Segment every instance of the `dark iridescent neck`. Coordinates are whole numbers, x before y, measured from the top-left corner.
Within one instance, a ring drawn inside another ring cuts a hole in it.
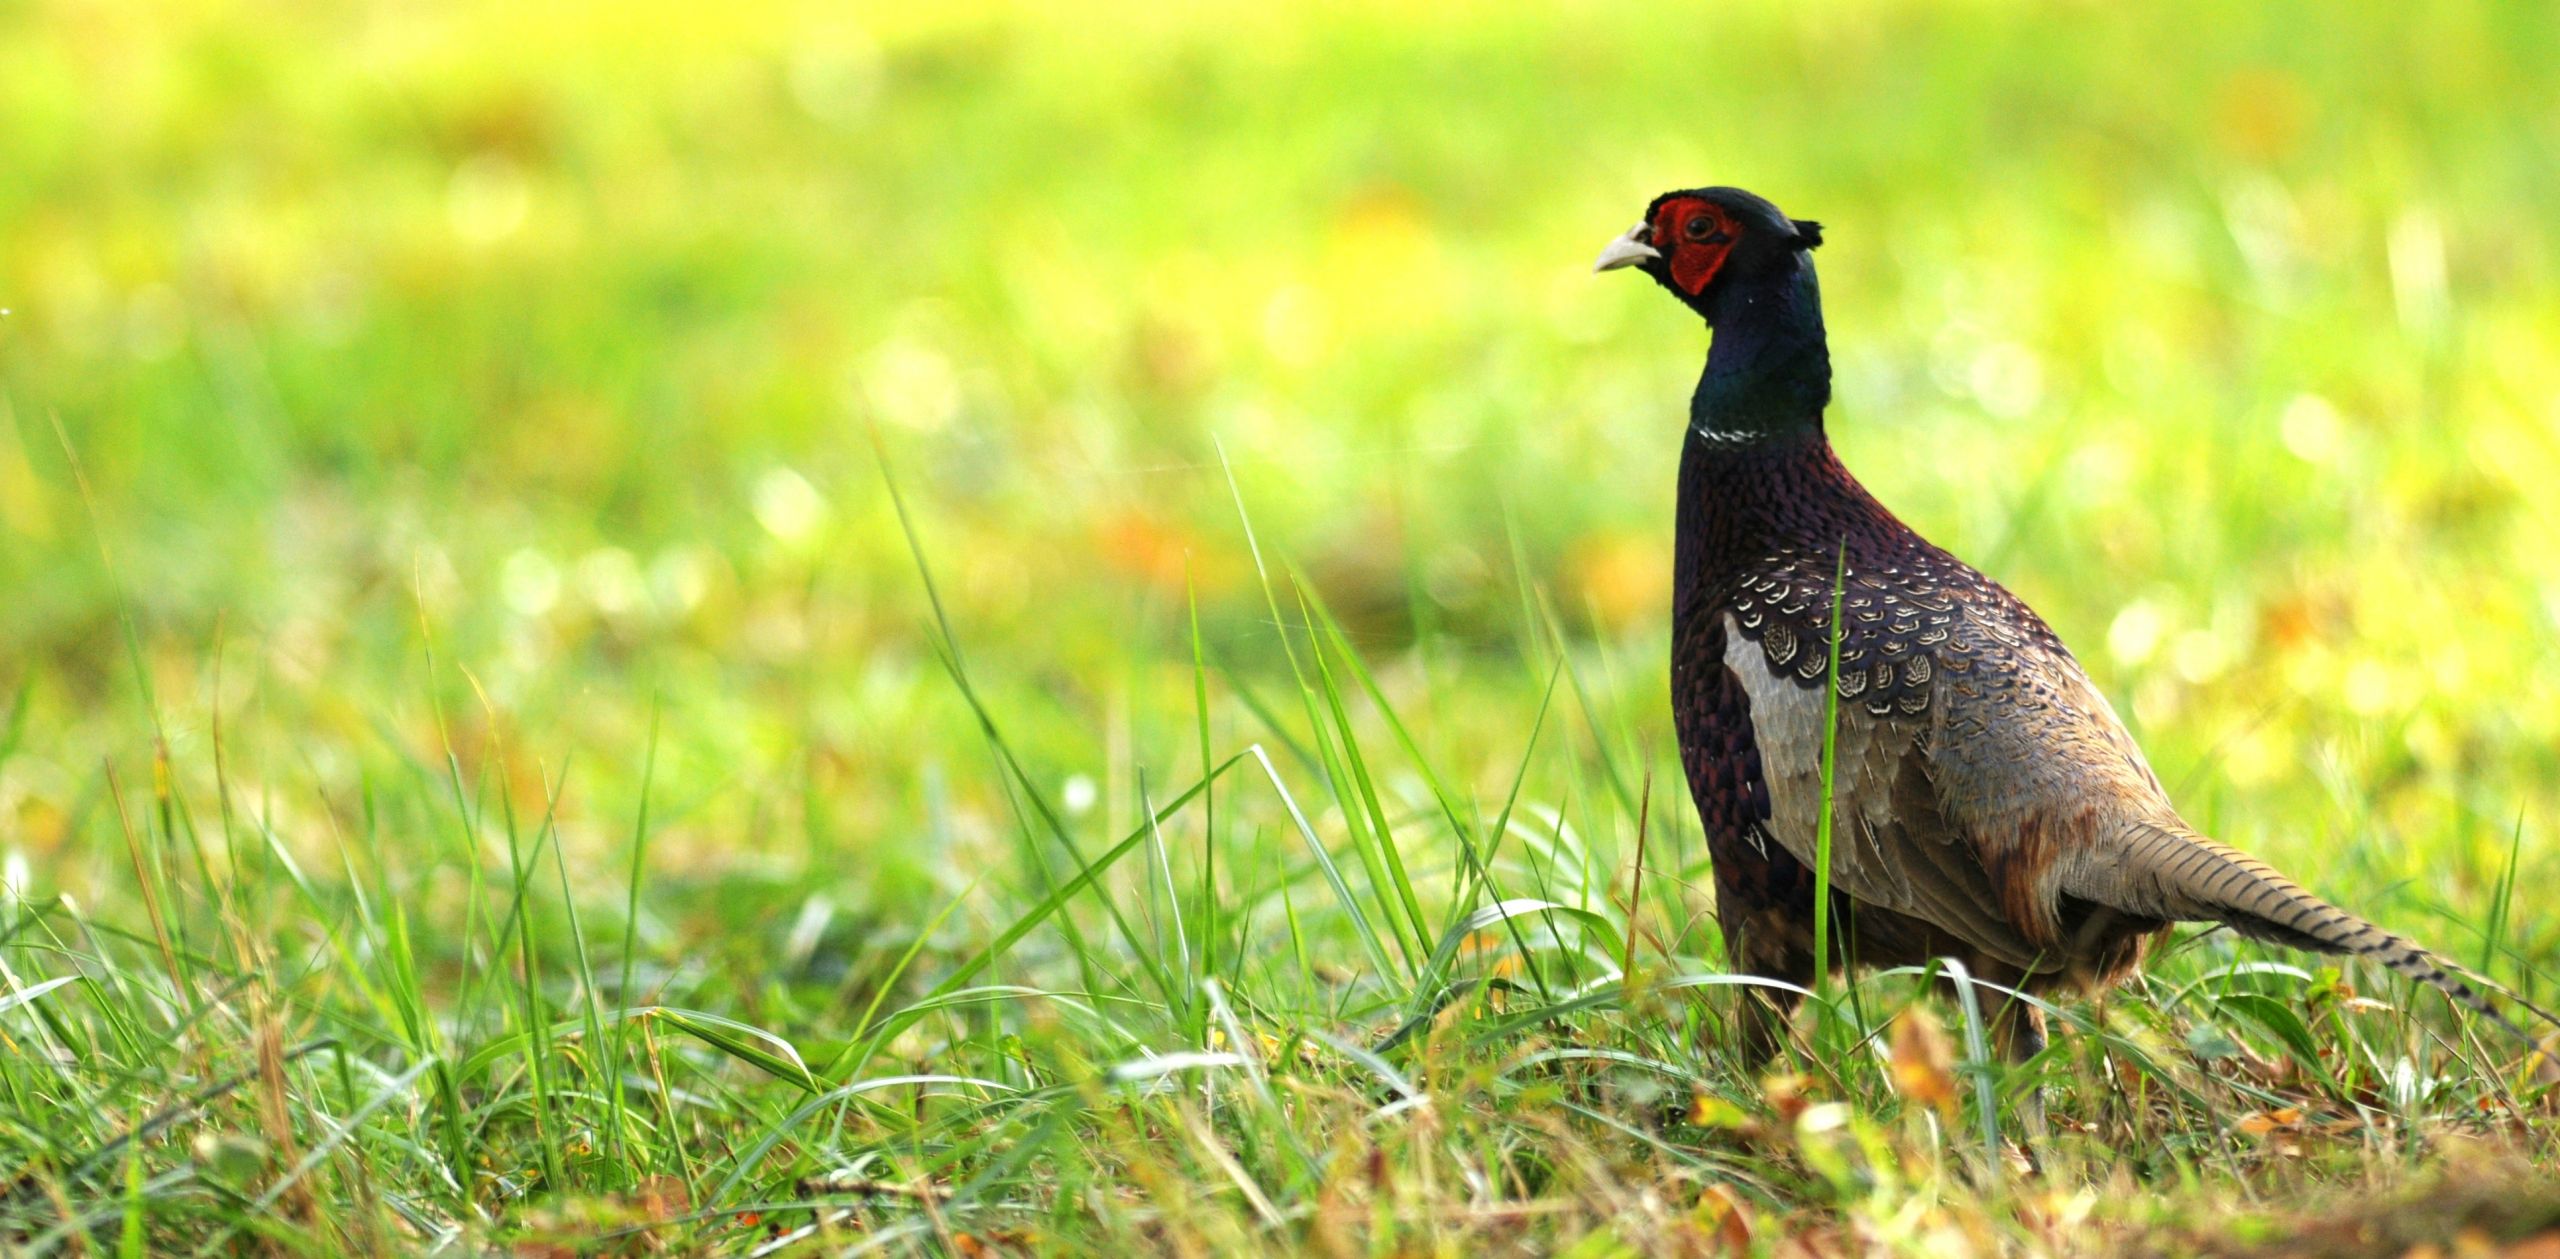
[[[1716,447],[1745,447],[1820,428],[1822,411],[1830,397],[1830,368],[1818,286],[1810,257],[1796,252],[1787,270],[1730,282],[1714,296],[1706,313],[1714,334],[1711,349],[1692,400],[1690,441]]]
[[[1894,549],[1909,532],[1842,465],[1818,426],[1808,425],[1748,441],[1720,441],[1691,434],[1681,461],[1676,509],[1675,584],[1682,598],[1702,597],[1733,573],[1787,553],[1823,554],[1846,544],[1853,559]]]

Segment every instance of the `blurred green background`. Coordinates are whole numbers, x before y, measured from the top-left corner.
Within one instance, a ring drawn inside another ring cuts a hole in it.
[[[1579,731],[1541,754],[1654,765],[1675,796],[1662,688],[1673,458],[1703,331],[1645,282],[1587,275],[1588,258],[1664,188],[1733,182],[1829,226],[1822,264],[1840,383],[1831,426],[1849,464],[1908,519],[2041,607],[2129,715],[2199,820],[2422,934],[2439,903],[2478,911],[2521,825],[2529,880],[2560,878],[2544,837],[2560,792],[2560,519],[2560,7],[2109,4],[854,6],[771,4],[15,3],[0,8],[0,700],[20,713],[0,771],[0,838],[34,883],[120,912],[129,870],[101,765],[146,775],[155,720],[190,791],[223,772],[288,850],[323,853],[360,792],[455,754],[527,794],[572,763],[563,838],[582,861],[627,837],[656,704],[667,875],[896,905],[996,860],[1011,805],[925,633],[931,617],[874,449],[899,479],[974,680],[1070,811],[1124,826],[1139,788],[1197,774],[1186,592],[1197,589],[1219,751],[1272,737],[1249,695],[1288,677],[1237,509],[1343,618],[1433,757],[1498,802],[1544,693],[1543,600],[1572,654]],[[423,790],[382,805],[418,839],[417,878],[451,872]],[[768,951],[778,929],[728,912],[650,930]],[[1550,773],[1528,791],[1570,814],[1575,780]]]

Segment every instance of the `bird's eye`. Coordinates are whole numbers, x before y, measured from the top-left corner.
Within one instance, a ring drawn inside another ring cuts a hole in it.
[[[1683,228],[1684,235],[1691,241],[1704,241],[1715,231],[1715,224],[1710,216],[1700,215],[1688,219]]]

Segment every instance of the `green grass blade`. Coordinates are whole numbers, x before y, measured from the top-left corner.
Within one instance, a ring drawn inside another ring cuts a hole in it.
[[[1839,668],[1845,627],[1842,621],[1846,575],[1844,540],[1836,561],[1827,636],[1828,663],[1823,678],[1824,710],[1820,764],[1820,791],[1815,844],[1813,922],[1814,988],[1825,992],[1829,983],[1831,883],[1840,686]]]

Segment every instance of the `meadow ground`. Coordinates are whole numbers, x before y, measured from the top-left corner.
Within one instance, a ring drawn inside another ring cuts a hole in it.
[[[1978,1015],[1899,974],[1830,989],[1774,1074],[1742,1069],[1663,692],[1672,457],[1703,335],[1647,284],[1586,274],[1588,258],[1664,187],[1737,182],[1822,221],[1843,456],[1903,515],[2037,603],[2118,703],[2194,820],[2347,905],[2539,997],[2559,956],[2560,292],[2560,8],[2456,3],[2370,12],[2324,5],[1198,6],[1148,15],[1099,7],[27,2],[0,23],[0,1249],[136,1253],[398,1251],[1680,1253],[2251,1251],[2482,1253],[2553,1226],[2555,1120],[2508,1042],[2388,977],[2194,932],[2020,1073],[1979,1067]],[[2020,1090],[2044,1087],[2058,1128],[2033,1175],[2006,1152]]]

